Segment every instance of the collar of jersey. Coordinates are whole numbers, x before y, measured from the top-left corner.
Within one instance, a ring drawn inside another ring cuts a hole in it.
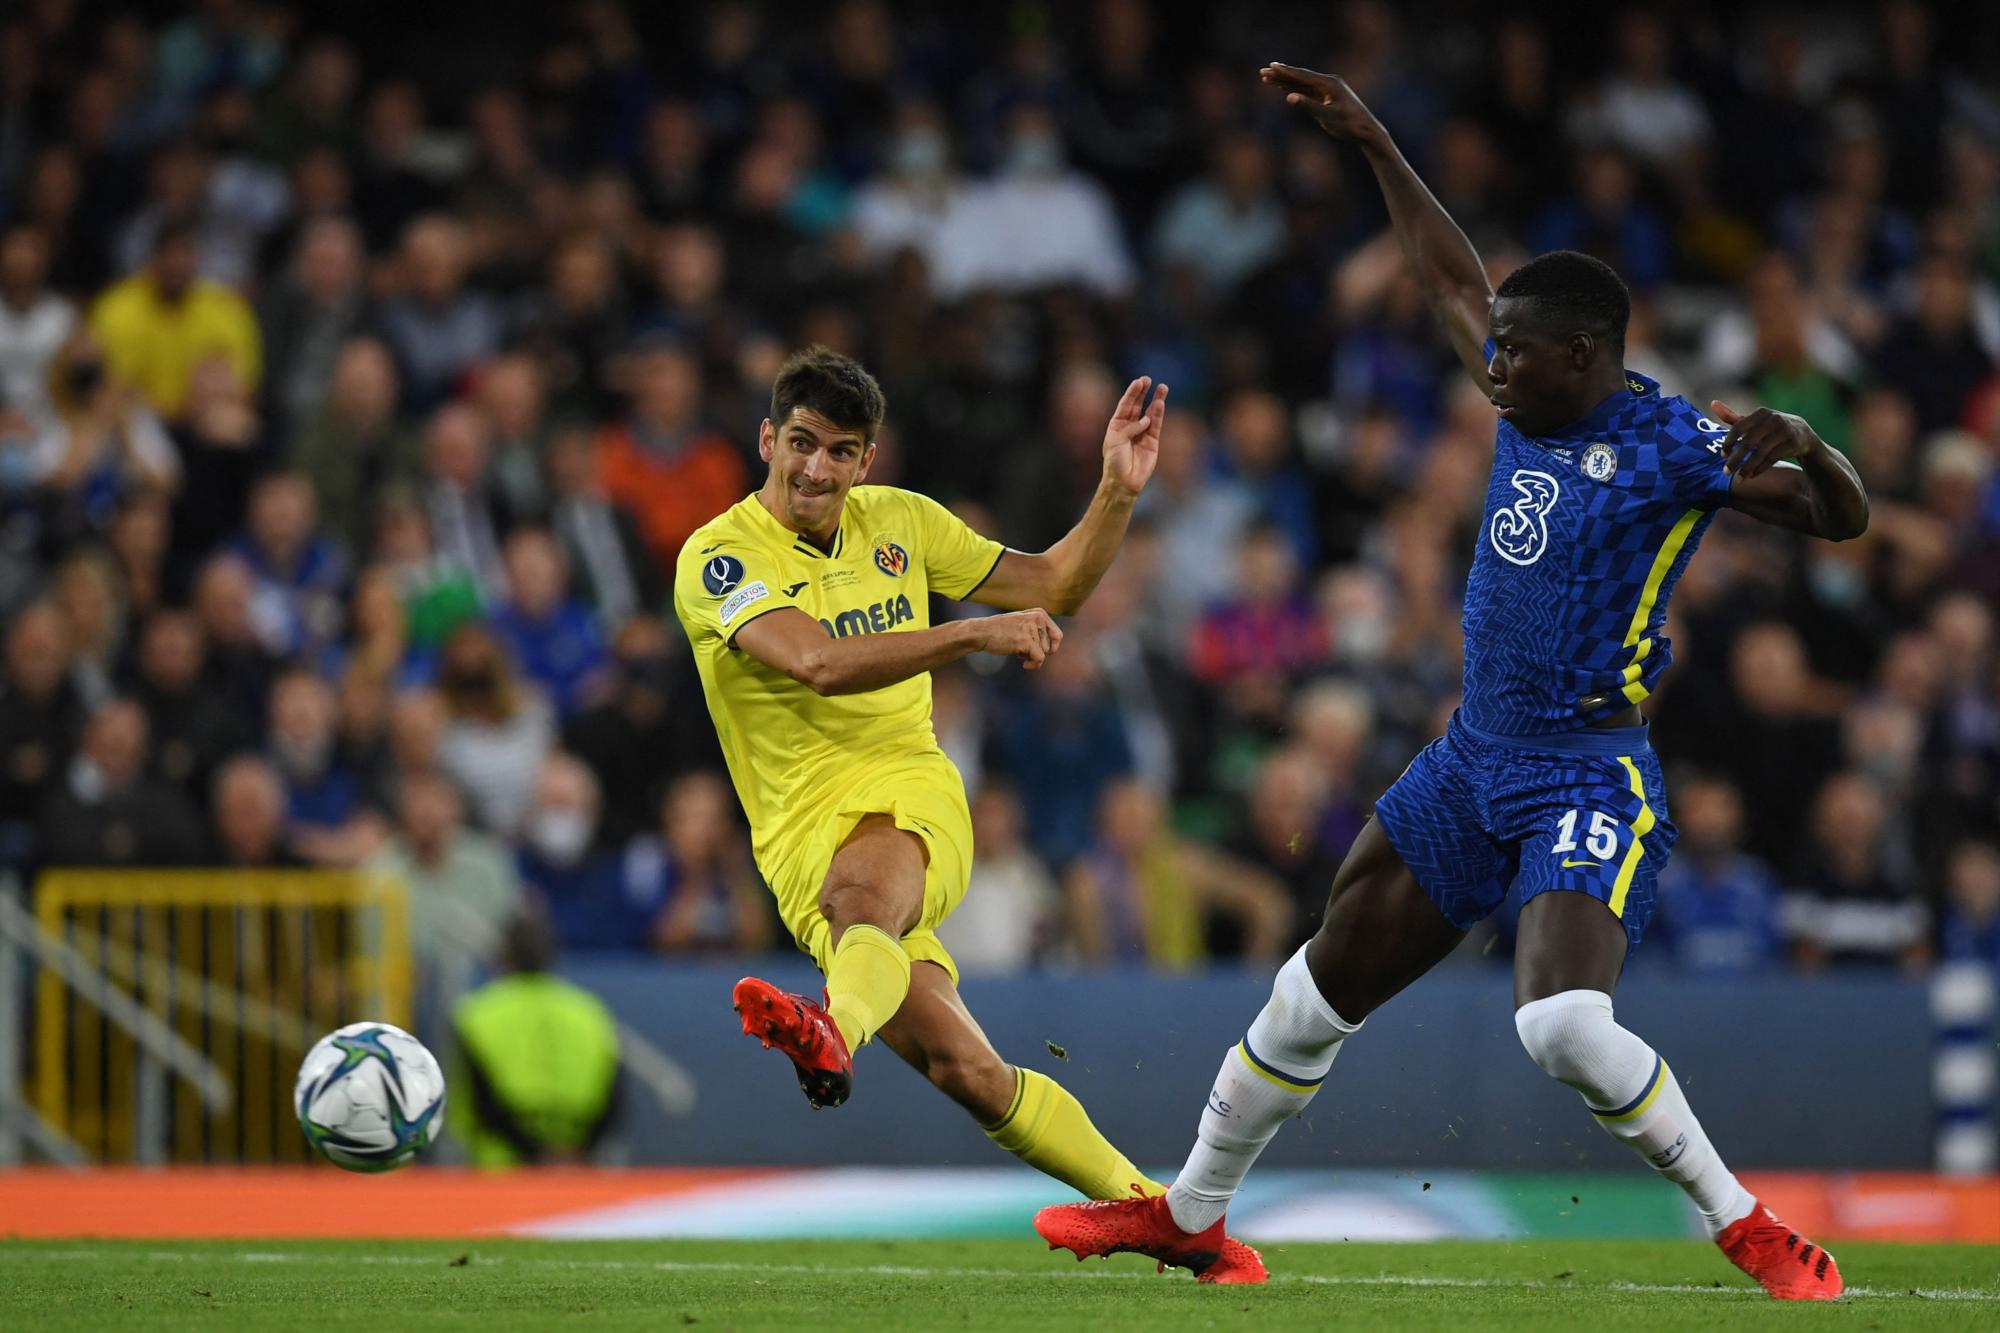
[[[1625,369],[1625,385],[1592,408],[1583,416],[1556,432],[1546,436],[1524,438],[1539,442],[1563,442],[1582,435],[1598,433],[1602,427],[1642,397],[1658,393],[1658,382],[1633,370]]]
[[[809,543],[799,534],[787,528],[764,506],[756,493],[752,493],[745,502],[755,513],[755,520],[780,539],[790,543],[795,551],[814,559],[837,558],[844,552],[845,523],[837,528],[830,550],[823,551]]]

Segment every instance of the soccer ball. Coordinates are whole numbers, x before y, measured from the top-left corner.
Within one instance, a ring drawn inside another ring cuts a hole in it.
[[[403,1166],[437,1137],[442,1125],[446,1083],[437,1060],[421,1042],[400,1028],[381,1022],[356,1022],[342,1027],[320,1039],[304,1058],[295,1088],[295,1106],[301,1129],[314,1148],[335,1165],[356,1172],[383,1172]]]

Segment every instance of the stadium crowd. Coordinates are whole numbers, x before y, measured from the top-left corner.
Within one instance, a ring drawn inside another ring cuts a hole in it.
[[[772,372],[791,348],[816,341],[863,357],[886,387],[891,415],[871,480],[923,489],[1010,545],[1039,550],[1082,511],[1117,388],[1142,372],[1174,387],[1160,469],[1123,555],[1044,672],[979,659],[936,677],[936,729],[972,793],[979,856],[966,904],[942,932],[968,970],[1279,956],[1306,933],[1373,798],[1450,715],[1461,672],[1457,601],[1477,530],[1494,420],[1422,308],[1363,167],[1258,88],[1255,67],[1272,54],[1342,72],[1375,108],[1496,270],[1556,246],[1598,253],[1635,289],[1628,363],[1696,399],[1797,410],[1858,464],[1874,503],[1866,537],[1830,546],[1721,517],[1674,598],[1675,667],[1648,706],[1681,834],[1643,964],[1709,972],[2000,957],[2000,10],[1899,1],[1802,18],[1752,4],[1671,21],[1659,7],[1492,16],[1469,5],[1349,0],[1308,21],[1280,4],[1021,3],[978,12],[884,2],[635,5],[342,7],[212,0],[180,9],[25,0],[0,17],[0,862],[27,874],[49,865],[392,866],[413,884],[419,949],[501,925],[532,894],[568,946],[682,953],[781,946],[664,587],[684,536],[760,482],[754,443]]]

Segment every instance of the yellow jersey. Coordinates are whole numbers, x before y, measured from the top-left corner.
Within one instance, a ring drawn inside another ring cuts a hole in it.
[[[674,609],[690,641],[707,702],[736,791],[750,821],[757,860],[769,876],[789,846],[804,842],[845,790],[871,771],[927,757],[944,760],[931,725],[932,693],[928,672],[869,692],[825,697],[732,647],[743,625],[781,608],[794,608],[816,618],[830,637],[927,629],[930,594],[963,599],[987,579],[1005,552],[928,497],[888,486],[857,486],[849,492],[831,549],[823,552],[780,524],[754,493],[696,531],[680,551],[674,583]]]

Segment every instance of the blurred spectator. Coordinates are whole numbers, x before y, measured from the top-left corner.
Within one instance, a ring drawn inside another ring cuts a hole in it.
[[[490,297],[466,286],[469,241],[464,225],[447,215],[429,214],[410,223],[403,233],[399,256],[401,291],[384,302],[380,316],[381,329],[396,356],[411,406],[421,411],[430,409],[462,388],[467,377],[501,348],[503,317]]]
[[[571,573],[572,591],[591,607],[605,626],[621,625],[638,613],[661,604],[664,592],[661,571],[631,510],[608,499],[598,479],[595,456],[587,433],[568,427],[553,434],[545,454],[550,523],[560,541]]]
[[[1298,562],[1285,537],[1273,526],[1258,526],[1245,535],[1238,549],[1234,593],[1209,609],[1198,622],[1188,653],[1193,673],[1214,688],[1230,691],[1230,703],[1240,711],[1258,714],[1268,711],[1260,698],[1274,690],[1282,692],[1290,678],[1325,661],[1328,650],[1326,628],[1298,586]]]
[[[748,845],[734,817],[734,794],[722,776],[706,771],[687,774],[672,782],[660,803],[658,833],[639,836],[626,845],[623,857],[624,894],[635,915],[650,912],[650,938],[654,948],[673,953],[713,951],[752,952],[768,947],[773,937],[771,902],[752,866]]]
[[[561,241],[549,256],[545,288],[528,296],[514,316],[513,343],[533,358],[513,361],[518,376],[525,365],[539,378],[545,365],[558,394],[576,408],[595,408],[603,396],[605,372],[630,337],[634,317],[620,283],[617,255],[607,239],[595,233],[576,233]],[[509,437],[508,427],[496,421],[504,441]]]
[[[1659,880],[1657,914],[1651,933],[1681,971],[1702,975],[1738,975],[1762,971],[1783,961],[1784,951],[1779,925],[1780,894],[1777,880],[1762,862],[1740,850],[1743,821],[1741,796],[1726,780],[1705,775],[1676,783],[1672,810],[1681,836]]]
[[[938,107],[930,102],[909,101],[897,109],[881,172],[856,192],[850,219],[862,259],[881,266],[901,250],[912,250],[923,257],[926,267],[935,272],[944,256],[941,247],[969,203],[967,188],[956,170],[948,123]]]
[[[227,760],[216,774],[210,803],[213,815],[215,864],[234,869],[281,869],[302,867],[303,863],[291,849],[286,834],[286,793],[276,772],[263,758],[246,754]]]
[[[422,496],[431,539],[438,562],[471,577],[484,600],[496,600],[504,595],[505,577],[500,544],[514,517],[492,479],[490,427],[481,413],[467,404],[451,402],[432,415],[424,438]]]
[[[234,708],[226,694],[206,672],[205,646],[199,622],[188,611],[166,610],[151,617],[141,635],[133,697],[148,717],[155,774],[193,800],[206,801],[213,776],[225,758],[255,745],[257,724]]]
[[[630,838],[654,825],[660,786],[694,769],[720,769],[722,760],[712,727],[707,721],[692,663],[661,619],[639,614],[622,624],[612,645],[611,672],[604,697],[571,720],[564,728],[563,747],[583,760],[603,784],[607,833],[614,841]]]
[[[396,821],[392,840],[370,861],[370,868],[397,877],[409,890],[411,948],[417,959],[430,964],[462,954],[481,961],[493,959],[507,921],[526,905],[511,856],[499,839],[465,828],[462,800],[455,786],[435,771],[413,771],[402,780],[396,802]]]
[[[484,626],[466,624],[453,631],[444,644],[438,680],[450,718],[439,751],[440,764],[467,795],[476,823],[505,837],[521,833],[543,757],[554,744],[554,726],[548,705],[532,687],[520,682],[499,641]]]
[[[609,499],[633,511],[660,569],[671,569],[683,543],[695,529],[742,498],[752,486],[741,455],[726,439],[707,428],[701,419],[702,393],[698,364],[686,350],[671,342],[653,341],[634,351],[628,361],[630,414],[624,421],[604,427],[597,442],[599,475]]]
[[[92,333],[103,347],[111,380],[137,388],[162,418],[177,422],[185,409],[195,366],[212,355],[229,361],[240,382],[254,390],[261,380],[262,342],[254,314],[244,300],[230,289],[196,275],[196,236],[187,224],[176,221],[163,225],[153,241],[147,267],[108,289],[92,307],[89,323]]]
[[[1824,696],[1807,663],[1799,634],[1785,623],[1765,622],[1745,628],[1728,650],[1728,686],[1712,701],[1687,700],[1689,707],[1703,709],[1676,732],[1678,752],[1729,778],[1738,791],[1758,794],[1746,813],[1743,845],[1750,854],[1768,862],[1791,856],[1799,844],[1798,831],[1808,826],[1813,792],[1797,775],[1832,773],[1838,764],[1839,730],[1825,714]],[[1666,710],[1682,706],[1682,700],[1671,696],[1662,706],[1662,722],[1668,721]]]
[[[71,651],[63,618],[54,605],[40,601],[15,614],[7,632],[5,689],[0,694],[0,851],[8,863],[20,867],[28,858],[44,794],[65,777],[84,719],[84,703],[71,675]]]
[[[1124,295],[1137,277],[1115,213],[1102,185],[1066,165],[1066,147],[1057,119],[1048,106],[1025,102],[1008,115],[998,173],[970,188],[962,207],[952,209],[950,226],[940,238],[932,264],[934,291],[947,300],[978,290],[1020,291],[1060,285],[1076,285],[1106,298]]]
[[[964,974],[1015,974],[1029,969],[1048,951],[1060,934],[1064,901],[1052,874],[1024,841],[1024,812],[1018,795],[1006,784],[986,783],[970,801],[975,857],[964,899],[937,931]]]
[[[1976,962],[2000,970],[2000,849],[1990,842],[1967,842],[1955,847],[1946,862],[1942,931],[1942,956],[1945,961]]]
[[[1026,677],[1009,709],[1010,723],[996,739],[995,748],[1003,767],[1023,796],[1030,841],[1037,853],[1051,866],[1065,866],[1089,846],[1100,796],[1112,780],[1131,771],[1132,755],[1123,718],[1108,693],[1088,641],[1074,631],[1040,670]]]
[[[480,377],[476,397],[492,431],[490,474],[509,514],[530,518],[541,514],[548,508],[543,465],[552,431],[547,416],[547,394],[541,362],[527,355],[511,354],[494,361]]]
[[[369,502],[389,484],[413,482],[419,470],[419,449],[414,433],[397,418],[398,389],[394,362],[385,344],[364,336],[347,341],[339,349],[325,397],[297,435],[290,461],[311,480],[326,527],[357,554],[367,551],[373,516]]]
[[[367,314],[362,241],[357,225],[345,217],[319,217],[300,233],[286,278],[265,299],[258,313],[265,339],[268,391],[281,418],[294,430],[312,418],[326,399],[340,359],[350,339],[362,330]]]
[[[1602,138],[1614,143],[1665,174],[1701,169],[1693,155],[1706,144],[1712,130],[1709,115],[1694,93],[1671,78],[1672,45],[1664,16],[1641,9],[1630,9],[1617,17],[1614,70],[1575,111],[1570,127],[1572,135],[1588,143]]]
[[[522,1165],[572,1163],[587,1158],[615,1123],[621,1105],[622,1077],[616,1021],[600,999],[555,975],[556,939],[549,925],[532,913],[521,913],[508,923],[498,961],[499,977],[456,1002],[451,1018],[456,1056],[453,1084],[467,1091],[452,1101],[447,1115],[473,1166],[488,1169]]]
[[[1859,773],[1839,771],[1822,786],[1814,803],[1809,847],[1792,875],[1782,919],[1796,959],[1802,966],[1819,967],[1831,963],[1898,963],[1907,968],[1919,966],[1929,958],[1930,916],[1887,842],[1887,807],[1873,784]]]
[[[1282,886],[1267,874],[1204,846],[1178,838],[1165,827],[1163,799],[1129,777],[1107,785],[1097,806],[1098,837],[1093,847],[1073,864],[1065,876],[1071,937],[1080,957],[1087,963],[1143,963],[1170,970],[1191,968],[1205,958],[1204,927],[1211,914],[1232,924],[1242,940],[1244,958],[1271,961],[1281,956],[1292,937],[1293,908]]]
[[[199,821],[195,809],[179,791],[149,777],[146,771],[148,737],[144,712],[128,699],[114,699],[96,711],[84,728],[76,753],[54,784],[42,808],[37,845],[38,860],[49,866],[175,866],[194,863],[200,856]]]
[[[268,731],[268,757],[287,788],[287,841],[302,859],[313,864],[347,866],[358,864],[377,850],[384,834],[379,820],[363,803],[362,783],[338,749],[336,698],[331,687],[316,674],[297,668],[279,677],[272,687]]]
[[[278,664],[260,637],[253,619],[254,579],[249,567],[235,555],[218,555],[204,565],[195,582],[193,608],[208,645],[209,670],[235,709],[250,717],[262,717],[264,699]]]
[[[522,881],[537,892],[560,939],[570,948],[641,949],[655,934],[663,882],[625,875],[619,853],[601,839],[602,788],[587,767],[573,756],[555,751],[542,760],[535,777],[531,803],[520,821],[517,865]]]
[[[260,639],[278,656],[288,656],[329,643],[340,630],[339,600],[349,571],[343,552],[321,530],[314,491],[308,479],[300,473],[282,472],[268,475],[258,482],[250,495],[247,531],[230,546],[254,579],[252,614]]]
[[[320,672],[330,680],[361,679],[399,690],[430,684],[437,675],[437,654],[434,646],[415,642],[410,632],[408,615],[398,591],[395,574],[387,566],[377,565],[364,569],[355,582],[348,613],[349,641],[331,648],[320,660]]]
[[[1327,838],[1329,784],[1312,751],[1300,744],[1273,749],[1262,761],[1245,799],[1241,829],[1224,845],[1240,862],[1260,868],[1284,886],[1290,907],[1289,939],[1300,944],[1316,931],[1346,847],[1333,845]],[[1220,951],[1226,956],[1237,951],[1228,946]]]
[[[1671,275],[1672,241],[1664,224],[1640,196],[1637,175],[1622,153],[1611,147],[1598,147],[1583,154],[1578,161],[1575,189],[1569,197],[1550,205],[1528,231],[1531,250],[1577,249],[1596,255],[1614,266],[1633,289],[1643,292],[1657,287]]]
[[[1902,393],[1916,409],[1919,429],[1927,433],[1960,423],[1973,391],[1995,373],[1995,362],[1979,341],[1972,324],[1972,294],[1969,276],[1956,258],[1935,253],[1921,261],[1916,272],[1914,304],[1910,314],[1890,325],[1876,354],[1876,367],[1885,385]]]
[[[595,614],[568,595],[569,578],[562,552],[553,536],[545,529],[523,527],[507,539],[504,556],[508,577],[508,600],[493,614],[493,627],[526,677],[538,685],[555,708],[558,719],[568,719],[605,686],[610,654]]]
[[[177,577],[238,531],[254,479],[265,463],[263,423],[253,396],[226,358],[209,357],[194,367],[185,415],[171,432],[180,457],[181,474],[174,506],[172,542],[176,555]]]
[[[1242,486],[1249,494],[1261,521],[1279,529],[1291,545],[1302,570],[1315,566],[1320,546],[1313,509],[1311,481],[1293,460],[1290,419],[1284,405],[1276,395],[1264,390],[1241,390],[1227,397],[1218,415],[1219,457],[1212,462],[1213,471]]]
[[[29,459],[30,473],[65,512],[64,528],[72,537],[109,528],[119,499],[137,492],[153,490],[171,494],[181,480],[181,462],[159,419],[131,390],[107,378],[104,356],[94,340],[86,334],[77,336],[59,352],[52,367],[44,427]]]
[[[1153,483],[1142,497],[1139,512],[1147,517],[1160,545],[1159,572],[1153,591],[1162,616],[1155,640],[1171,643],[1179,653],[1196,619],[1233,589],[1237,569],[1221,553],[1236,551],[1255,517],[1255,502],[1247,487],[1232,478],[1217,476],[1210,462],[1211,445],[1200,417],[1171,411],[1163,425],[1160,460]]]
[[[1209,287],[1219,293],[1228,291],[1274,258],[1284,238],[1284,218],[1273,188],[1273,171],[1268,150],[1256,135],[1240,133],[1228,137],[1215,149],[1208,176],[1183,188],[1170,200],[1154,231],[1153,246],[1158,261],[1165,265],[1185,264],[1193,267]]]
[[[75,305],[48,288],[51,255],[47,236],[32,225],[14,225],[0,235],[0,403],[37,420],[49,411],[47,393],[50,371],[59,350],[68,342],[79,321]]]

